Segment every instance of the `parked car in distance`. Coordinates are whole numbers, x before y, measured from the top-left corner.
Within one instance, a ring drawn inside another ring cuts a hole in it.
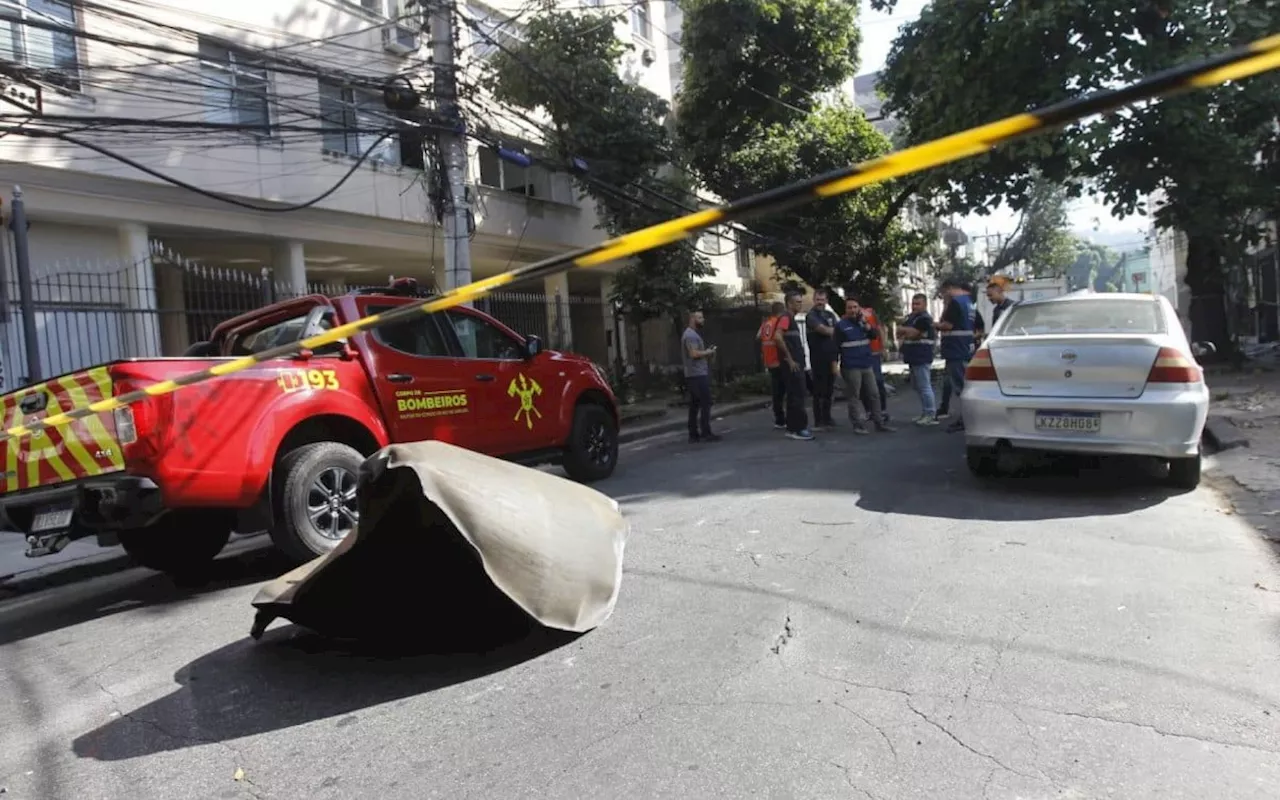
[[[968,467],[976,476],[995,475],[1001,450],[1040,451],[1094,455],[1146,456],[1168,462],[1170,485],[1194,489],[1201,476],[1200,442],[1210,397],[1199,365],[1171,304],[1162,296],[1116,293],[1078,293],[1015,305],[1003,317],[969,364],[961,397]]]
[[[460,307],[361,333],[313,352],[307,350],[31,436],[0,443],[0,463],[5,464],[0,506],[11,525],[27,537],[29,557],[58,552],[69,540],[94,534],[102,545],[120,544],[139,564],[172,574],[197,570],[217,556],[232,532],[268,530],[277,547],[299,562],[329,552],[357,524],[356,477],[363,459],[390,443],[434,439],[521,463],[561,463],[570,477],[587,483],[609,477],[617,463],[619,411],[605,374],[586,357],[542,349],[537,336],[522,337],[481,311]],[[204,369],[214,360],[229,360],[300,340],[345,322],[422,301],[415,284],[401,280],[390,288],[332,297],[313,295],[289,299],[226,321],[181,357],[118,361],[60,376],[0,397],[6,428]]]

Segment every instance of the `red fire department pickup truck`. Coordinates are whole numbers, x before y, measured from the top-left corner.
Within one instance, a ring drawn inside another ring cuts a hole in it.
[[[234,531],[268,530],[276,546],[297,561],[330,551],[357,523],[356,476],[362,460],[388,443],[436,439],[523,463],[561,462],[570,477],[588,483],[611,475],[618,453],[618,407],[604,374],[586,357],[543,350],[537,336],[522,337],[480,311],[461,307],[356,335],[322,350],[277,360],[19,440],[0,443],[4,472],[0,506],[12,526],[26,535],[31,557],[56,552],[72,539],[95,534],[103,546],[119,543],[139,564],[176,575],[200,569],[217,555]],[[224,322],[184,357],[119,361],[58,377],[0,397],[5,428],[204,368],[208,358],[231,358],[288,343],[352,320],[421,299],[413,283],[401,281],[386,289],[329,298],[317,294],[287,300]]]

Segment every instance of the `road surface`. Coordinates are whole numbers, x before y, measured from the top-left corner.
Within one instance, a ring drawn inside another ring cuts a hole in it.
[[[251,596],[279,567],[261,553],[223,559],[214,585],[182,592],[161,576],[135,570],[0,602],[0,787],[8,798],[594,798],[1280,797],[1280,575],[1267,548],[1210,490],[1171,494],[1125,464],[1083,474],[1048,471],[983,488],[963,469],[959,440],[936,429],[860,438],[843,431],[809,443],[783,440],[763,412],[725,420],[726,441],[697,447],[674,435],[629,445],[618,475],[601,487],[620,499],[632,523],[622,593],[613,619],[585,637],[538,635],[484,656],[388,658],[340,650],[279,622],[259,644],[248,641]],[[431,609],[403,612],[406,636],[429,633]]]

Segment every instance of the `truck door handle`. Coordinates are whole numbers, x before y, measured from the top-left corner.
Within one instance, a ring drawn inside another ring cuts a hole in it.
[[[413,381],[413,376],[408,374],[400,373],[392,373],[387,376],[388,380],[394,383],[408,383]]]
[[[495,380],[495,376],[490,374],[477,374],[475,377],[477,381],[487,382]]]

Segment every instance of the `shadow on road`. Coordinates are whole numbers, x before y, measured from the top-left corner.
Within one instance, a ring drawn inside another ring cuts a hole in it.
[[[560,648],[581,636],[576,634],[536,627],[512,641],[496,642],[477,652],[448,653],[448,644],[435,641],[434,654],[403,657],[368,650],[346,648],[292,625],[272,631],[258,644],[246,638],[201,657],[174,674],[180,689],[76,739],[72,747],[77,756],[104,761],[117,761],[279,730],[339,716],[333,727],[339,730],[357,721],[357,711],[491,675]]]
[[[895,513],[947,519],[993,521],[1032,521],[1128,514],[1157,505],[1178,493],[1162,485],[1160,474],[1153,462],[1137,459],[1078,459],[1062,457],[1028,464],[1026,468],[988,481],[972,477],[965,463],[963,436],[897,422],[897,433],[856,436],[845,421],[834,431],[820,433],[812,443],[789,440],[773,429],[766,414],[734,417],[733,426],[723,441],[710,444],[686,444],[682,439],[649,448],[620,464],[619,477],[598,487],[623,503],[636,504],[680,497],[695,498],[716,495],[783,493],[788,490],[837,493],[855,497],[857,508],[880,513]],[[893,409],[904,413],[905,404]]]
[[[291,568],[273,549],[259,547],[214,561],[206,578],[198,584],[178,585],[168,576],[139,568],[129,569],[126,575],[105,579],[123,581],[103,589],[98,588],[99,584],[89,583],[79,587],[64,587],[60,590],[19,596],[9,602],[23,602],[21,607],[11,611],[0,600],[0,645],[24,639],[130,610],[146,613],[163,613],[174,604],[183,602],[194,596],[272,579]]]

